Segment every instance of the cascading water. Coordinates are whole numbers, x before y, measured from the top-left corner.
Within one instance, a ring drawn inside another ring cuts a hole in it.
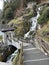
[[[24,35],[24,39],[29,37],[29,33],[32,31],[35,31],[36,30],[37,22],[38,17],[40,16],[39,11],[37,11],[37,16],[33,17],[32,17],[30,21],[31,21],[32,25],[29,31],[30,32],[28,32]],[[39,7],[38,10],[40,9]]]

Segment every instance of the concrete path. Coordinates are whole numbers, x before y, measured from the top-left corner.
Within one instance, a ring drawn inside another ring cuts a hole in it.
[[[26,43],[23,48],[24,54],[24,60],[23,64],[26,65],[49,65],[49,57],[47,56],[42,52],[35,47],[31,44]]]

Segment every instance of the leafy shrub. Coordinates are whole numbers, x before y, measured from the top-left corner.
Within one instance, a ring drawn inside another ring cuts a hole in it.
[[[12,3],[10,3],[13,11],[20,7],[21,1],[22,0],[12,0]]]
[[[9,3],[4,6],[4,11],[11,6],[10,5]]]
[[[49,7],[48,7],[44,9],[41,15],[38,19],[38,23],[41,24],[47,23],[47,22],[49,19]]]
[[[13,18],[13,14],[12,7],[11,9],[10,7],[6,9],[4,15],[5,19],[9,19]]]
[[[28,2],[35,1],[36,2],[38,0],[25,0]]]

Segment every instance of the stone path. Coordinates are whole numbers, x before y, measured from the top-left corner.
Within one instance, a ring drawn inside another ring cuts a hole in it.
[[[26,43],[23,47],[24,55],[24,60],[23,65],[49,65],[49,57],[47,56],[42,52],[31,44]]]

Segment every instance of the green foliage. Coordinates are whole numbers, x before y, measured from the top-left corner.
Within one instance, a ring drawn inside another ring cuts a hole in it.
[[[27,20],[23,22],[23,24],[24,34],[28,32],[30,28],[31,24],[29,20]]]
[[[10,0],[10,2],[7,0],[5,2],[4,0],[4,5],[2,18],[6,20],[4,21],[9,20],[11,20],[15,15],[15,13],[18,7],[19,9],[20,5],[20,0]]]
[[[0,22],[2,18],[2,11],[0,9]]]
[[[25,2],[35,1],[33,0],[8,0],[4,1],[4,3],[3,14],[2,18],[6,20],[4,21],[11,20],[11,18],[15,17],[16,14],[15,14],[18,8],[19,10],[20,8],[23,9],[21,7],[25,6],[27,3]]]
[[[14,32],[15,32],[15,36],[19,37],[23,37],[26,32],[29,31],[30,27],[30,22],[27,20],[22,21],[24,20],[14,19],[11,21],[10,21],[9,25],[14,24],[15,28],[16,28]]]
[[[28,2],[35,1],[36,2],[38,0],[25,0]]]
[[[15,26],[16,30],[15,28],[15,36],[19,37],[23,37],[25,33],[27,33],[29,30],[31,25],[30,20],[30,18],[34,16],[33,12],[31,11],[27,13],[20,17],[16,19],[11,20],[9,23],[10,27],[11,25]],[[20,19],[22,20],[19,20]]]
[[[7,20],[11,20],[13,17],[13,11],[11,7],[9,2],[8,1],[4,1],[4,5],[3,10],[2,19],[4,19],[6,23]]]
[[[41,24],[47,23],[47,22],[49,19],[49,7],[48,7],[44,9],[41,15],[38,19],[38,23]]]
[[[20,4],[21,0],[12,0],[12,2],[10,3],[13,10],[13,11],[20,7]]]
[[[4,4],[4,11],[11,6],[10,5],[8,2],[5,6]]]
[[[13,14],[12,7],[11,9],[10,7],[6,9],[4,15],[5,19],[12,19],[13,18]]]
[[[23,21],[20,25],[19,23],[15,30],[15,33],[16,37],[23,37],[25,33],[27,33],[29,31],[30,27],[30,22],[28,21]]]

